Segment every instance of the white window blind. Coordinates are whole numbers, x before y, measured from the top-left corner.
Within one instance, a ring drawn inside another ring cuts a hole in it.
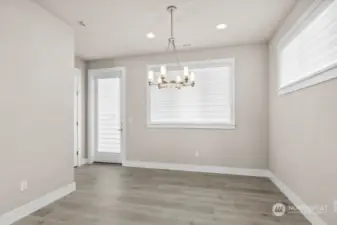
[[[300,28],[298,33],[286,46],[282,48],[280,58],[280,88],[295,84],[333,68],[337,66],[337,0],[334,0],[332,4],[322,10],[322,6],[317,8],[307,19],[304,27]]]
[[[98,152],[109,152],[120,153],[120,130],[119,132],[120,124],[120,105],[119,90],[120,84],[118,78],[103,78],[97,80],[97,101],[98,131]]]
[[[195,72],[195,81],[196,83],[194,87],[186,87],[181,89],[169,88],[158,89],[157,87],[151,86],[149,91],[150,97],[150,124],[155,125],[159,125],[172,127],[192,127],[200,125],[207,128],[217,127],[229,127],[234,125],[234,76],[234,61],[223,60],[211,63],[203,62],[195,63],[189,66],[190,70]],[[175,79],[178,74],[182,74],[182,71],[176,70],[168,70],[168,79]]]

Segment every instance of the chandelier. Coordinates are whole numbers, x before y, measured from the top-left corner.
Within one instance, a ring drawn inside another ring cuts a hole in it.
[[[159,75],[156,74],[154,70],[152,70],[148,71],[148,82],[149,86],[156,86],[160,89],[161,88],[174,88],[181,89],[182,87],[186,87],[191,86],[192,88],[195,84],[195,76],[194,72],[189,72],[189,68],[186,66],[183,67],[180,63],[177,52],[173,30],[173,13],[177,8],[174,6],[170,6],[166,8],[170,15],[171,24],[170,29],[170,36],[168,39],[168,45],[165,53],[169,52],[170,48],[172,48],[176,61],[176,63],[179,67],[183,69],[183,74],[181,75],[177,75],[176,80],[169,80],[168,77],[167,70],[167,66],[165,65],[161,65],[159,73]]]

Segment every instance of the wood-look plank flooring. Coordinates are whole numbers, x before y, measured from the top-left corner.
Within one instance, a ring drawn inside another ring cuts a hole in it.
[[[186,172],[146,169],[130,168],[111,165],[93,164],[76,169],[77,191],[19,221],[14,225],[144,225],[311,225],[299,212],[289,212],[285,215],[280,217],[273,216],[272,205],[279,202],[290,204],[289,200],[283,195],[269,179],[253,177]]]

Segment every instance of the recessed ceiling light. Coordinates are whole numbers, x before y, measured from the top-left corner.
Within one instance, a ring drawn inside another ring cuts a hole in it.
[[[154,34],[155,33],[150,32],[146,34],[147,38],[152,39],[156,37]]]
[[[218,24],[217,26],[216,24],[216,29],[220,30],[225,29],[229,26],[225,24]]]

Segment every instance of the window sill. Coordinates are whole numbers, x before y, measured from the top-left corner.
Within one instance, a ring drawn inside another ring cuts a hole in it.
[[[329,68],[319,73],[301,80],[291,83],[282,87],[278,90],[278,94],[281,95],[285,95],[296,91],[302,89],[324,82],[337,78],[337,67],[332,67],[334,68]]]
[[[176,129],[218,129],[229,130],[236,129],[236,126],[232,124],[177,124],[169,123],[171,124],[155,123],[148,123],[147,126],[149,128],[157,128],[162,129],[160,128],[167,129],[171,129],[169,128]]]

